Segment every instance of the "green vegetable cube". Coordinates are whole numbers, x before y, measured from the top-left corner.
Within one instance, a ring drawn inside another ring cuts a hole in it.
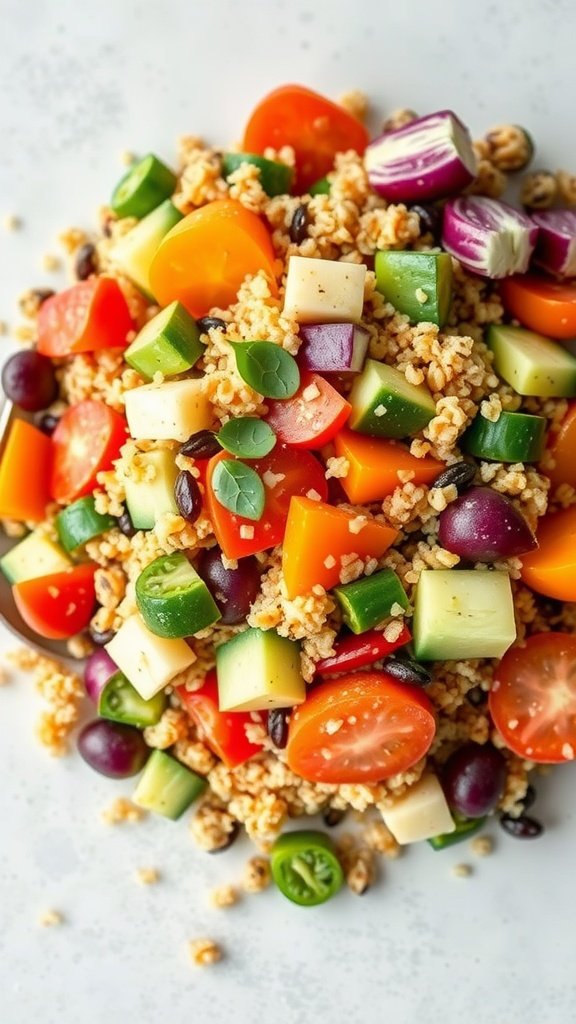
[[[175,301],[165,308],[147,323],[124,353],[125,361],[147,379],[151,380],[158,371],[166,378],[190,370],[203,353],[204,347],[200,340],[200,333],[194,319],[179,302]]]
[[[287,707],[302,703],[306,695],[306,690],[300,667],[300,648],[296,642],[279,636],[275,631],[249,628],[217,648],[216,657],[220,711],[241,711],[268,710],[279,707]]]
[[[494,367],[497,373],[521,395],[543,397],[576,397],[576,359],[565,347],[543,336],[519,327],[503,325],[491,325],[488,332],[488,344],[494,354]]]
[[[392,569],[384,569],[374,574],[335,588],[334,593],[342,609],[344,621],[354,633],[358,634],[370,629],[388,617],[408,608],[409,604],[406,594],[398,577]]]
[[[422,660],[445,660],[475,658],[500,658],[516,639],[513,598],[509,575],[505,571],[447,570],[422,570],[417,587],[414,604],[413,639],[416,658]]]
[[[372,436],[392,438],[405,438],[417,433],[425,427],[435,414],[435,403],[428,389],[422,385],[416,386],[409,383],[402,371],[369,358],[355,381],[348,397],[353,409],[347,425],[352,429]]]
[[[441,327],[446,323],[449,315],[452,297],[452,258],[446,253],[433,252],[391,251],[377,251],[375,259],[375,270],[378,289],[397,311],[408,316],[413,323],[423,322],[431,322]]]

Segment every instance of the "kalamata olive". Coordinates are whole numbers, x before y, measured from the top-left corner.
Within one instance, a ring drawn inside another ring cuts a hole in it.
[[[98,260],[95,246],[91,243],[86,243],[78,248],[75,257],[75,274],[78,280],[86,280],[98,271]]]
[[[440,208],[432,204],[415,204],[410,207],[410,211],[418,215],[420,223],[420,234],[431,234],[434,240],[439,239],[441,233],[442,223],[442,212]]]
[[[210,458],[219,453],[223,449],[214,432],[205,428],[193,434],[179,447],[179,454],[192,458],[201,460]]]
[[[469,561],[490,562],[519,555],[534,549],[537,543],[530,527],[508,498],[489,487],[472,487],[448,506],[439,516],[439,543],[446,549]]]
[[[206,316],[196,320],[197,327],[201,334],[206,333],[211,329],[218,329],[224,331],[226,330],[226,322],[221,318],[213,316]]]
[[[11,401],[22,409],[29,412],[36,412],[45,408],[53,402],[57,395],[57,383],[53,366],[51,360],[33,349],[15,353],[9,358],[2,369],[1,381],[4,392]]]
[[[221,623],[230,625],[244,622],[260,589],[260,575],[257,561],[252,555],[238,560],[237,569],[226,569],[222,562],[220,549],[216,547],[202,552],[197,571],[208,587],[222,615]]]
[[[110,629],[104,631],[100,631],[91,626],[89,628],[89,634],[90,638],[95,645],[101,647],[110,642],[115,635],[114,630]]]
[[[44,413],[37,422],[38,429],[48,436],[51,436],[54,432],[59,421],[59,417],[54,415],[51,413]]]
[[[295,211],[290,226],[289,233],[291,241],[296,244],[301,244],[308,235],[308,212],[305,204],[300,204]]]
[[[535,819],[529,816],[524,814],[517,818],[505,814],[500,817],[500,825],[507,833],[515,838],[524,839],[530,839],[539,837],[544,831],[543,825]]]
[[[526,793],[522,801],[522,804],[524,812],[533,806],[536,800],[537,794],[534,786],[530,783],[527,787]]]
[[[183,470],[179,472],[174,485],[174,495],[177,507],[180,514],[186,521],[193,524],[198,518],[202,509],[202,494],[195,478],[190,472]]]
[[[84,681],[86,692],[89,698],[97,705],[100,697],[101,692],[109,679],[114,673],[118,671],[118,667],[105,649],[100,648],[92,653],[87,660],[84,672]]]
[[[383,670],[389,675],[401,682],[409,685],[422,686],[428,685],[432,680],[431,672],[413,659],[399,657],[395,658],[391,657],[384,659],[383,666]]]
[[[476,467],[468,462],[461,461],[446,468],[433,482],[431,486],[435,488],[443,488],[452,485],[456,487],[459,494],[465,491],[473,481],[476,471]]]
[[[346,811],[338,808],[328,807],[323,811],[322,817],[325,825],[330,828],[335,827],[343,821],[346,815]]]
[[[137,531],[133,524],[129,513],[126,511],[118,517],[118,527],[124,535],[130,538],[134,536]]]
[[[442,782],[449,805],[456,811],[469,818],[481,817],[493,810],[503,791],[506,774],[506,762],[502,754],[490,744],[482,745],[470,742],[455,751],[444,765],[442,776]]]
[[[140,731],[132,726],[113,722],[103,719],[97,719],[84,727],[79,735],[77,743],[79,753],[89,766],[101,774],[113,778],[128,778],[138,773],[143,767],[150,752]]]
[[[481,686],[472,687],[466,694],[466,697],[469,703],[474,707],[480,707],[486,703],[488,696],[487,692],[483,690]]]
[[[291,708],[276,708],[268,711],[267,716],[267,732],[269,737],[277,748],[282,749],[286,746],[288,735],[288,718]]]

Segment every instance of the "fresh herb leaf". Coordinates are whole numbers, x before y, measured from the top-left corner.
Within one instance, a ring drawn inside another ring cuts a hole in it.
[[[265,492],[263,483],[257,473],[251,468],[240,461],[224,459],[215,466],[211,482],[212,489],[216,498],[221,505],[233,513],[251,520],[258,521],[262,516],[265,504]]]
[[[276,436],[268,423],[255,417],[239,417],[228,421],[221,429],[217,436],[219,442],[224,449],[241,458],[254,459],[260,458],[271,452],[276,443]]]
[[[247,342],[233,344],[238,372],[246,383],[264,397],[279,399],[287,399],[297,391],[300,381],[298,365],[292,356],[278,345],[267,341]]]

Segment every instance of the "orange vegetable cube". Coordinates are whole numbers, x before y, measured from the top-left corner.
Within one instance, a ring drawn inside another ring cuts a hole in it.
[[[342,486],[350,501],[355,504],[360,504],[381,499],[390,494],[403,483],[398,474],[405,472],[413,473],[411,480],[415,485],[430,484],[445,468],[444,463],[430,457],[420,459],[412,456],[406,446],[395,440],[372,437],[344,429],[335,437],[334,442],[337,455],[345,457],[349,463],[348,475],[340,480]]]
[[[539,523],[536,534],[539,547],[522,556],[522,579],[525,584],[537,592],[561,601],[576,602],[576,506],[571,507],[545,516]]]
[[[11,519],[38,522],[44,518],[46,506],[50,500],[49,486],[52,449],[50,439],[38,429],[23,419],[15,419],[11,427],[0,463],[0,517]]]

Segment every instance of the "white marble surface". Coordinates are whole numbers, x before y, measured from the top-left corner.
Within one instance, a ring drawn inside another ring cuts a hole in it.
[[[15,679],[0,692],[0,1016],[1,1024],[123,1024],[127,1021],[214,1024],[241,1022],[360,1024],[419,1024],[423,1020],[454,1024],[568,1024],[575,1019],[574,921],[575,770],[566,768],[541,784],[537,813],[548,826],[545,838],[525,845],[497,833],[497,855],[475,862],[473,878],[454,879],[450,866],[472,857],[463,847],[437,854],[424,846],[385,868],[381,883],[361,900],[348,894],[315,911],[300,910],[269,891],[227,912],[209,909],[206,887],[236,878],[249,847],[211,858],[194,849],[183,820],[107,829],[99,823],[99,809],[131,786],[102,780],[74,758],[53,762],[33,741],[33,722],[40,706],[28,679]],[[497,121],[522,122],[540,142],[539,165],[576,167],[573,125],[575,12],[571,0],[503,0],[499,3],[407,0],[403,3],[331,0],[203,0],[164,0],[164,4],[118,0],[89,5],[78,0],[0,0],[0,221],[8,212],[23,216],[23,229],[10,236],[0,227],[0,319],[15,321],[15,295],[28,284],[50,284],[40,259],[65,224],[87,224],[121,172],[119,152],[156,150],[170,161],[178,133],[202,132],[219,144],[238,137],[248,110],[267,89],[293,79],[335,95],[354,85],[367,89],[380,113],[402,104],[422,111],[452,105],[476,132]],[[212,970],[195,970],[187,960],[186,939],[205,934],[222,941],[228,958]],[[135,868],[149,864],[162,870],[163,883],[144,889],[133,880]],[[40,929],[36,919],[47,908],[59,909],[67,921],[60,929]],[[13,643],[0,635],[2,650]]]

